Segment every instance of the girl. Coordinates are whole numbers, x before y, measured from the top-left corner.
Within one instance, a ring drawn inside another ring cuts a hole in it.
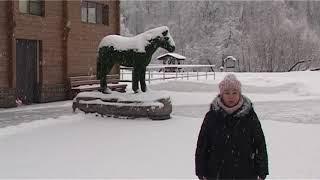
[[[195,159],[196,174],[199,179],[265,179],[268,174],[268,159],[264,134],[262,130],[260,122],[253,108],[251,101],[241,93],[241,84],[234,74],[228,74],[219,84],[220,93],[213,101],[210,107],[210,111],[205,116],[198,138]]]

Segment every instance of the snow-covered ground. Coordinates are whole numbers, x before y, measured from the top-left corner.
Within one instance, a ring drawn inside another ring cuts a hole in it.
[[[209,109],[209,104],[218,92],[217,85],[226,73],[217,73],[215,81],[212,76],[207,80],[185,80],[154,81],[148,86],[152,92],[163,93],[164,97],[170,95],[173,105],[172,119],[164,121],[152,121],[148,119],[119,119],[103,117],[79,112],[71,114],[71,101],[43,104],[0,110],[0,119],[12,119],[13,113],[29,113],[29,121],[15,126],[8,126],[0,129],[0,178],[140,178],[148,179],[153,178],[175,179],[180,178],[191,179],[196,177],[194,173],[194,154],[198,132],[203,119],[204,113]],[[242,81],[244,94],[251,98],[262,124],[266,138],[269,157],[270,179],[279,178],[291,179],[296,178],[305,179],[309,178],[320,179],[320,142],[318,138],[320,134],[320,91],[319,78],[320,72],[291,72],[289,73],[237,73],[238,78]],[[32,116],[31,111],[43,113],[41,121],[31,121],[30,118],[40,116]],[[63,113],[57,116],[58,110]],[[55,115],[51,116],[52,111]]]

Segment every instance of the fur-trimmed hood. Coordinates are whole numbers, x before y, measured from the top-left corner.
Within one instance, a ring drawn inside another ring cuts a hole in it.
[[[250,99],[247,97],[243,95],[241,95],[243,99],[243,105],[235,112],[234,116],[239,117],[243,116],[248,114],[253,107],[253,105]],[[226,113],[224,109],[219,106],[218,101],[220,100],[221,102],[221,97],[219,94],[218,96],[214,98],[214,99],[210,105],[210,110],[217,111],[224,111],[222,112]]]

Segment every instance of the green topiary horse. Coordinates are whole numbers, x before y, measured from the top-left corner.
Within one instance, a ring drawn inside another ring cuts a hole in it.
[[[132,37],[125,37],[117,35],[111,35],[104,37],[101,41],[99,45],[99,49],[97,61],[97,77],[100,81],[100,85],[103,93],[109,93],[107,86],[106,76],[111,70],[114,64],[119,64],[123,66],[129,67],[133,67],[132,76],[132,88],[134,92],[138,92],[139,88],[138,84],[140,81],[141,90],[146,93],[146,85],[145,80],[146,66],[150,63],[153,53],[160,47],[172,52],[175,50],[175,43],[170,35],[168,27],[164,26],[149,30],[136,36]]]

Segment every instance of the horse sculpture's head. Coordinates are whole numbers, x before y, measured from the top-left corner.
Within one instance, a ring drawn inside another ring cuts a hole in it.
[[[160,47],[161,47],[169,51],[169,52],[173,52],[175,49],[175,44],[173,39],[170,34],[168,29],[166,29],[166,30],[162,32],[162,36],[161,36],[159,41],[160,43]]]
[[[144,33],[149,41],[151,46],[156,48],[160,47],[165,49],[170,52],[173,52],[175,49],[175,45],[174,41],[169,32],[169,31],[168,27],[164,26],[156,28],[147,31]]]

